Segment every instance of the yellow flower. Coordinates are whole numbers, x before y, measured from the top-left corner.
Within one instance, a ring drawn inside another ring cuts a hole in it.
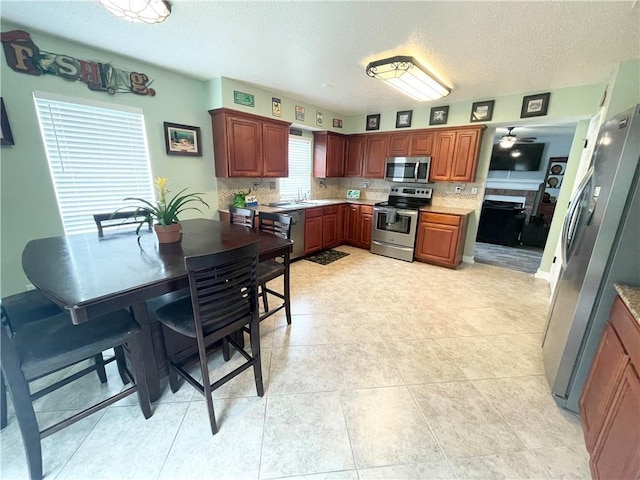
[[[155,185],[158,190],[160,201],[164,203],[166,201],[165,199],[167,191],[166,188],[166,184],[168,179],[165,177],[155,177],[157,178],[153,181]]]

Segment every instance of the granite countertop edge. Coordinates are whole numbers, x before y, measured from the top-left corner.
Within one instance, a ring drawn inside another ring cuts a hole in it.
[[[627,285],[618,284],[614,284],[615,289],[637,322],[640,324],[640,287],[635,287]]]
[[[373,206],[381,200],[357,199],[335,199],[320,199],[321,203],[317,204],[309,203],[308,204],[302,203],[298,204],[295,208],[285,208],[273,207],[266,205],[251,206],[244,208],[252,209],[258,212],[270,212],[275,213],[314,208],[342,204],[353,204]],[[462,215],[467,215],[473,213],[473,209],[442,206],[429,206],[420,208],[420,211],[449,214]],[[218,212],[229,213],[228,207],[218,208]]]

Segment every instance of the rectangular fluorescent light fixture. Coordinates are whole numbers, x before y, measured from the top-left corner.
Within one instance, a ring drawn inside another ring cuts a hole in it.
[[[419,101],[424,101],[435,100],[446,96],[452,91],[430,74],[426,68],[421,65],[411,56],[396,56],[390,58],[376,61],[369,63],[366,68],[367,75],[383,80],[393,87],[405,94]]]

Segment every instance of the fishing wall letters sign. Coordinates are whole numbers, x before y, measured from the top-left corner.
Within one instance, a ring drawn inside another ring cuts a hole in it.
[[[45,74],[60,76],[67,79],[76,80],[86,83],[89,89],[99,91],[105,91],[110,94],[121,93],[135,93],[141,95],[155,96],[156,91],[148,86],[153,82],[143,73],[126,71],[106,63],[81,60],[65,55],[42,51],[32,41],[29,33],[21,30],[0,33],[0,41],[2,42],[6,60],[10,68],[17,72],[38,76]]]

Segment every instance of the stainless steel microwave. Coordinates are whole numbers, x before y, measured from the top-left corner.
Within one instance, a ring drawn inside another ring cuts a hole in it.
[[[391,182],[414,183],[429,183],[429,174],[431,157],[392,157],[386,158],[385,171],[385,180]]]

